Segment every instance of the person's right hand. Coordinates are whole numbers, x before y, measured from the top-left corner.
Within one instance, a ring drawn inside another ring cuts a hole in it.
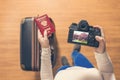
[[[99,43],[99,47],[97,48],[95,48],[95,52],[100,53],[104,53],[106,50],[106,43],[104,37],[103,29],[99,26],[95,26],[95,27],[99,27],[101,30],[101,36],[97,36],[95,37],[96,39]]]
[[[49,42],[47,34],[47,31],[45,29],[44,33],[44,37],[38,29],[38,39],[40,43],[42,48],[49,48]]]

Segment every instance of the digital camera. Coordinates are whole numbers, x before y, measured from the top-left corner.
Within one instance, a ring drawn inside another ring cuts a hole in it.
[[[101,36],[101,32],[100,28],[96,27],[90,26],[86,20],[81,20],[78,24],[74,23],[71,24],[69,28],[68,38],[68,42],[71,43],[79,44],[86,45],[94,47],[98,47],[99,46],[99,42],[95,39],[95,36]]]

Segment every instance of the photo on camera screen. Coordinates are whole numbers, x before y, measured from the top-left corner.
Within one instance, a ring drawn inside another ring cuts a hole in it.
[[[78,31],[74,31],[73,36],[73,37],[72,41],[78,43],[87,44],[87,41],[89,33],[87,32]]]

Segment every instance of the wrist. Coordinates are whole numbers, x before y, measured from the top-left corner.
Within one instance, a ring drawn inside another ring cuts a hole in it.
[[[41,48],[49,48],[49,44],[45,43],[43,44],[41,44]]]
[[[106,51],[105,50],[101,51],[95,50],[95,53],[102,54],[106,53]]]
[[[106,51],[106,47],[102,46],[102,47],[95,48],[95,52],[101,54],[105,53]]]

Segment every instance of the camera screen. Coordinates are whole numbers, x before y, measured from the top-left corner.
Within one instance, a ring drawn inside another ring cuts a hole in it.
[[[85,44],[87,44],[87,41],[89,33],[87,32],[78,31],[74,31],[72,41],[75,42]]]

